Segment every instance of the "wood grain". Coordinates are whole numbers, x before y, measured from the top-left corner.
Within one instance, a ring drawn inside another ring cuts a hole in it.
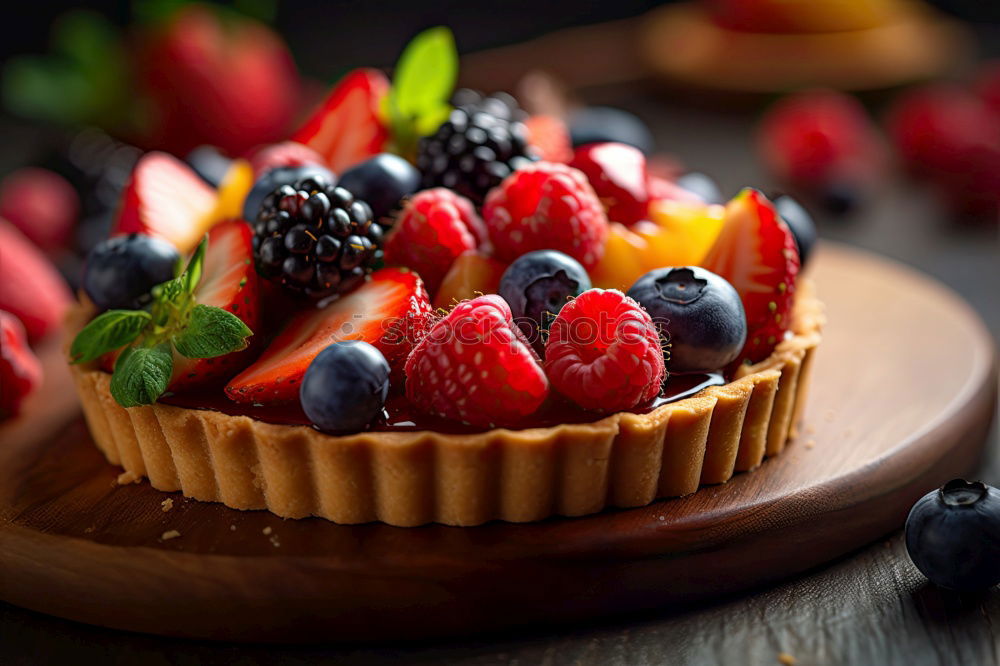
[[[114,486],[115,472],[89,444],[86,430],[77,421],[49,441],[0,431],[4,452],[0,458],[0,597],[26,607],[97,624],[165,634],[241,640],[317,640],[423,636],[582,618],[624,609],[675,606],[790,576],[872,540],[898,525],[912,501],[928,487],[971,468],[977,457],[995,405],[995,368],[992,343],[975,315],[950,292],[902,267],[839,247],[826,247],[816,260],[816,277],[832,322],[814,368],[813,389],[799,441],[759,470],[684,499],[581,519],[516,526],[395,528],[379,525],[344,527],[317,520],[285,521],[263,512],[242,513],[173,496],[174,509],[161,511],[163,496],[146,485]],[[178,530],[179,538],[161,540],[167,530]]]

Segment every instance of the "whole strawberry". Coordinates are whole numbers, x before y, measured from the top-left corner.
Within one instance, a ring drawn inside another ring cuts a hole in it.
[[[430,414],[483,427],[515,426],[539,409],[549,395],[549,383],[535,354],[512,319],[511,311],[503,299],[495,295],[487,295],[460,303],[444,318],[434,325],[426,336],[411,352],[405,367],[407,397],[414,406]]]
[[[392,233],[385,242],[384,255],[386,264],[405,266],[417,272],[424,281],[430,293],[435,293],[455,259],[464,252],[475,249],[484,243],[486,234],[483,224],[469,200],[445,188],[435,188],[417,193],[407,203],[400,213]]]
[[[583,408],[596,411],[609,412],[629,409],[650,401],[658,394],[666,375],[660,337],[652,319],[636,301],[616,290],[590,289],[563,306],[551,327],[545,349],[545,368],[554,388]]]
[[[302,84],[287,46],[276,33],[263,24],[234,14],[223,15],[204,4],[190,4],[183,7],[142,35],[137,62],[138,85],[147,98],[149,114],[146,144],[182,155],[203,144],[215,145],[229,155],[239,155],[258,145],[278,140],[285,135],[299,108]]]
[[[703,267],[723,277],[730,282],[740,295],[747,318],[747,342],[736,363],[756,363],[768,357],[790,328],[796,280],[801,265],[793,234],[765,196],[758,191],[747,187],[727,205],[723,227],[715,243],[702,263]]]
[[[502,260],[511,261],[528,252],[544,249],[558,250],[572,257],[589,269],[594,267],[602,256],[608,232],[608,220],[597,196],[583,173],[566,165],[548,162],[535,162],[516,171],[488,194],[483,209],[483,215],[495,253]]]

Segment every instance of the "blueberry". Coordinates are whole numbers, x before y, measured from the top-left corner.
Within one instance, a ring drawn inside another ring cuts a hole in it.
[[[522,255],[507,268],[500,280],[499,293],[509,304],[514,318],[528,339],[540,353],[545,344],[539,331],[545,331],[567,300],[576,297],[591,288],[589,276],[580,263],[567,255],[553,250],[539,250]]]
[[[316,165],[306,165],[294,167],[277,167],[266,172],[256,181],[245,199],[243,209],[243,219],[249,222],[256,220],[266,197],[280,187],[293,184],[308,178],[312,178],[326,185],[332,186],[336,184],[336,177],[332,172],[324,167]],[[290,191],[295,192],[294,187]]]
[[[381,353],[374,347],[366,342],[354,340],[334,343],[318,354],[309,366],[304,376],[300,389],[301,406],[310,420],[321,430],[333,433],[358,432],[365,429],[382,411],[389,389],[389,365]]]
[[[179,254],[176,248],[168,242],[154,237],[138,234],[117,236],[101,242],[91,250],[85,262],[81,284],[90,299],[99,309],[139,309],[150,300],[149,292],[156,285],[172,279],[179,260]]]
[[[668,366],[671,372],[710,372],[723,368],[738,356],[746,341],[747,325],[744,309],[738,293],[727,280],[701,267],[664,267],[645,274],[629,289],[628,294],[644,307],[670,343]]]
[[[194,149],[187,156],[186,161],[203,180],[210,185],[217,188],[222,183],[232,164],[232,160],[225,156],[215,146],[203,145]]]
[[[1000,491],[982,483],[955,479],[918,500],[909,513],[905,526],[905,540],[908,553],[915,566],[932,582],[942,587],[960,591],[969,591],[988,588],[1000,582]]]
[[[724,203],[723,196],[717,183],[709,176],[703,173],[697,172],[689,172],[679,177],[676,182],[678,186],[699,196],[707,203],[712,204],[720,204]]]
[[[371,207],[376,221],[389,216],[399,204],[400,200],[420,189],[421,176],[419,171],[406,160],[394,154],[382,153],[356,165],[342,174],[339,184]]]
[[[574,112],[569,119],[569,129],[574,147],[597,142],[617,142],[632,145],[648,155],[654,151],[655,146],[652,134],[643,121],[633,114],[614,107],[594,106],[584,108]]]
[[[789,195],[779,195],[773,201],[776,211],[786,223],[794,236],[799,252],[801,266],[805,265],[810,255],[817,238],[817,230],[812,218],[802,205]]]

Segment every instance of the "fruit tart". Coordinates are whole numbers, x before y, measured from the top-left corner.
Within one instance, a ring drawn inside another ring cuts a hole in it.
[[[437,28],[419,35],[404,51],[391,82],[377,69],[350,72],[290,140],[233,159],[216,187],[210,186],[186,163],[159,152],[140,159],[124,191],[113,233],[88,256],[67,350],[92,439],[111,463],[122,467],[121,483],[147,479],[155,488],[240,509],[264,509],[288,518],[316,516],[340,523],[477,525],[495,519],[522,522],[646,504],[726,481],[782,451],[802,408],[824,314],[810,283],[797,275],[812,239],[807,214],[790,204],[792,222],[757,190],[746,189],[725,205],[711,203],[679,184],[649,174],[641,149],[607,140],[574,146],[561,119],[529,117],[509,95],[452,90],[457,60],[450,32]]]

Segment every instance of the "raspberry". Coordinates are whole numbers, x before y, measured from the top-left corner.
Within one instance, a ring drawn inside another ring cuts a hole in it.
[[[443,319],[438,322],[410,354],[405,367],[407,399],[418,408],[438,416],[484,427],[516,425],[540,408],[549,394],[549,383],[535,354],[513,321],[511,311],[503,299],[495,295],[488,295],[460,303]]]
[[[588,269],[593,268],[601,258],[608,233],[608,221],[600,202],[583,173],[564,164],[545,162],[537,162],[521,169],[509,176],[487,196],[483,214],[497,256],[509,262],[530,251],[545,249],[558,250],[576,259]]]
[[[585,409],[607,412],[629,409],[650,401],[657,395],[666,376],[660,338],[652,319],[637,302],[616,290],[591,289],[565,305],[551,326],[545,350],[546,355],[545,368],[554,388]]]
[[[445,188],[436,188],[419,192],[410,199],[399,216],[385,247],[385,260],[387,264],[407,266],[419,274],[432,294],[436,292],[453,261],[463,252],[477,248],[485,239],[486,234],[484,226],[469,200]]]
[[[528,118],[524,121],[527,132],[529,146],[541,160],[559,162],[569,162],[573,156],[573,150],[568,129],[564,121],[560,117],[549,115],[536,115]]]
[[[273,144],[260,148],[251,155],[249,159],[254,172],[255,179],[259,178],[269,170],[281,167],[295,167],[315,165],[325,166],[325,159],[313,149],[294,141],[285,141],[280,143]]]

